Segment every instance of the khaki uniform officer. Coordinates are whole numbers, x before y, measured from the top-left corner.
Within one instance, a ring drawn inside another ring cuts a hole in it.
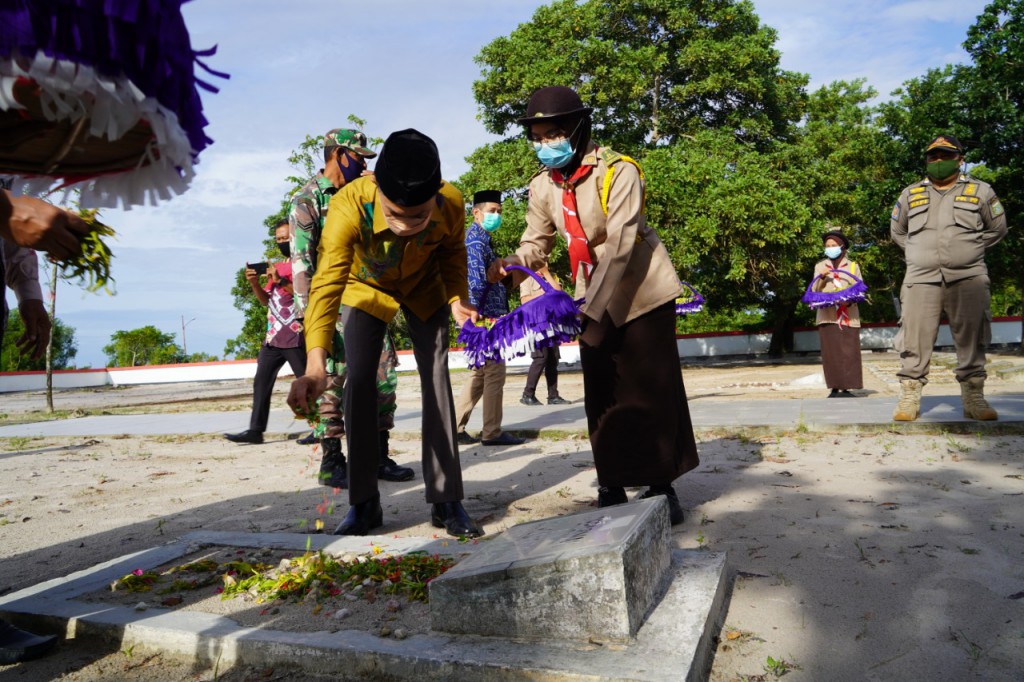
[[[927,145],[926,156],[928,177],[904,189],[893,209],[890,228],[893,241],[904,250],[907,268],[901,291],[902,319],[900,350],[901,368],[898,374],[901,384],[900,399],[893,416],[894,420],[911,421],[919,417],[922,386],[927,382],[930,360],[943,310],[947,315],[957,354],[956,377],[961,386],[964,415],[972,419],[995,420],[997,415],[984,399],[985,351],[991,337],[990,284],[984,253],[1005,236],[1007,229],[1005,211],[990,185],[960,173],[964,150],[956,138],[944,134]]]

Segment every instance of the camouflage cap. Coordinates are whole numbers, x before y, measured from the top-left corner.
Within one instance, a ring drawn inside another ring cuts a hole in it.
[[[324,137],[324,147],[341,146],[346,148],[365,158],[372,158],[378,155],[367,147],[367,139],[364,133],[357,130],[339,128],[328,131]]]

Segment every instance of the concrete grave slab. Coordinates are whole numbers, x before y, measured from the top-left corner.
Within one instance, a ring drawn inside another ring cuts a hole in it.
[[[195,532],[167,545],[113,559],[92,568],[0,597],[0,615],[18,624],[44,630],[66,629],[67,637],[93,637],[115,642],[122,649],[133,647],[136,653],[155,652],[225,669],[236,664],[276,667],[286,666],[318,673],[329,673],[342,682],[373,679],[454,680],[462,682],[563,681],[624,681],[705,680],[726,608],[730,584],[724,554],[690,550],[673,550],[666,578],[667,588],[634,638],[627,643],[547,641],[434,633],[395,640],[357,629],[334,632],[288,632],[242,626],[221,615],[154,608],[141,612],[125,607],[81,601],[83,597],[133,570],[155,568],[208,546],[216,546],[328,551],[334,553],[365,553],[372,544],[390,553],[423,550],[432,553],[460,554],[488,544],[468,545],[435,539],[376,536],[360,538],[274,533]]]
[[[529,638],[593,639],[626,641],[635,635],[653,603],[664,589],[664,580],[670,564],[670,525],[667,500],[660,496],[628,504],[520,524],[509,529],[430,584],[431,626],[438,632]]]

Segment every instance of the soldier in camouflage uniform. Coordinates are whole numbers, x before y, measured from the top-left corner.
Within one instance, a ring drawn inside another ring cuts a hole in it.
[[[346,129],[333,129],[324,136],[325,167],[292,196],[289,217],[290,243],[295,301],[299,314],[303,316],[308,300],[310,283],[316,269],[317,251],[330,200],[341,187],[361,176],[366,169],[366,159],[377,155],[366,147],[367,141],[362,132]],[[323,453],[319,479],[326,486],[347,488],[347,464],[341,448],[341,438],[345,433],[342,403],[346,372],[342,322],[339,314],[336,324],[332,355],[326,360],[330,383],[320,402],[320,418],[313,435],[319,437]],[[378,417],[381,458],[378,473],[380,480],[405,481],[414,478],[413,469],[397,465],[388,455],[389,433],[394,425],[394,415],[396,408],[397,358],[390,335],[386,335],[378,370]]]

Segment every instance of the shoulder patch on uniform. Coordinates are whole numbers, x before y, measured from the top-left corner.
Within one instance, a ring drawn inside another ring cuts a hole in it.
[[[926,187],[914,187],[909,190],[910,195],[911,194],[915,194],[922,193],[926,191]]]
[[[909,207],[912,209],[923,205],[927,205],[929,203],[929,199],[926,197],[920,197],[922,198],[917,198],[913,200],[909,203]]]
[[[978,185],[974,183],[968,183],[965,188],[963,192],[963,196],[975,196],[977,193]]]
[[[978,204],[980,200],[979,197],[973,196],[962,195],[955,197],[955,202],[963,202],[975,204]]]
[[[993,195],[990,201],[990,207],[991,213],[993,217],[998,217],[1004,213],[1004,209],[1002,206],[1000,201],[996,195]]]
[[[892,212],[891,216],[891,220],[898,221],[900,217],[901,211],[901,205],[899,201],[897,201],[894,206]]]

